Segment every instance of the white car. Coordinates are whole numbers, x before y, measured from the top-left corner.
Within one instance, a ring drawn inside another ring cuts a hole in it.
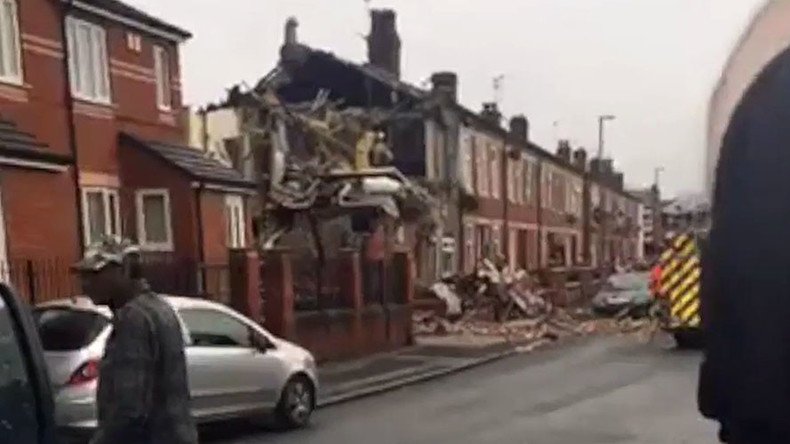
[[[184,337],[193,415],[199,423],[232,418],[273,414],[284,427],[301,427],[307,424],[315,407],[318,382],[315,360],[307,350],[273,335],[256,323],[224,305],[200,299],[166,296],[165,300],[174,308],[182,324]],[[67,431],[89,432],[96,427],[96,394],[99,364],[111,329],[112,314],[107,307],[95,305],[84,296],[51,302],[36,306],[34,314],[43,345],[46,363],[55,394],[55,413],[58,426]]]

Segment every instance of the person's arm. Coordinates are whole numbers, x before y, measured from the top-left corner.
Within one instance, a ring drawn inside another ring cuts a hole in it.
[[[136,309],[120,311],[114,322],[114,346],[109,364],[113,367],[107,370],[112,372],[112,386],[106,388],[108,397],[103,414],[103,420],[91,444],[105,444],[125,442],[146,442],[145,432],[148,415],[151,410],[153,395],[153,375],[156,352],[152,326],[143,312]]]

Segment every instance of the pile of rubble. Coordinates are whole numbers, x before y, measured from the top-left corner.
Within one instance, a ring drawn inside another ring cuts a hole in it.
[[[433,295],[444,302],[444,311],[430,310],[415,311],[413,315],[414,331],[417,336],[455,336],[473,338],[497,338],[510,343],[527,347],[534,344],[557,341],[569,337],[599,334],[633,334],[651,338],[659,326],[649,317],[634,318],[629,310],[607,317],[596,316],[592,307],[569,309],[554,306],[547,297],[548,291],[538,288],[525,271],[513,272],[504,267],[498,267],[488,260],[483,260],[478,271],[469,275],[449,278],[433,285],[430,290]]]

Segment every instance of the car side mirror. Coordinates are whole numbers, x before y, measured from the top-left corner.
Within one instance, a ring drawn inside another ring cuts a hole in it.
[[[270,341],[263,335],[251,329],[250,334],[251,343],[253,347],[262,353],[266,353],[267,351],[275,348],[274,344]]]

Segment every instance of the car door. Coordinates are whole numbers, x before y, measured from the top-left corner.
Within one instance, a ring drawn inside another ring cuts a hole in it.
[[[43,352],[30,314],[27,307],[22,306],[8,287],[0,282],[0,443],[51,444],[55,442],[54,404],[43,358]]]
[[[267,389],[266,379],[269,379],[265,356],[267,352],[255,346],[253,333],[250,327],[235,317],[217,310],[202,308],[179,310],[189,336],[190,341],[186,349],[188,372],[194,412],[198,418],[213,418],[231,416],[239,413],[263,409],[269,407],[271,395]]]

